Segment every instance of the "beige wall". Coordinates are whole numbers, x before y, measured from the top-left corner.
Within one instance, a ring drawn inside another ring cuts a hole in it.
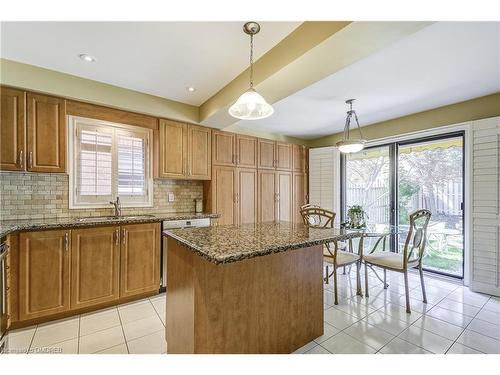
[[[430,110],[362,127],[363,137],[368,140],[372,140],[444,126],[475,120],[498,116],[500,116],[500,93],[494,94]],[[309,141],[307,146],[314,147],[321,147],[333,145],[342,138],[342,132]]]
[[[185,122],[199,124],[199,107],[194,106],[131,90],[79,77],[5,59],[0,59],[0,84],[21,88],[32,91],[36,91],[62,97],[129,111]],[[304,144],[308,141],[297,138],[262,132],[254,132],[236,127],[231,127],[228,131],[236,133],[249,135],[292,143]]]

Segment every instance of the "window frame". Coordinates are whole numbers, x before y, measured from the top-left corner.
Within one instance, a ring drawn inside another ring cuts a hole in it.
[[[69,209],[111,208],[109,201],[114,200],[119,195],[122,207],[126,208],[129,207],[143,208],[153,207],[153,166],[152,168],[153,154],[152,145],[153,133],[152,129],[78,116],[67,115],[68,133],[68,152],[69,198]],[[89,199],[82,199],[82,196],[78,194],[77,189],[79,185],[79,177],[76,152],[79,150],[78,144],[77,131],[82,128],[93,129],[99,128],[106,129],[102,133],[107,133],[111,132],[112,136],[111,148],[112,166],[112,175],[111,196],[107,195],[103,198],[96,199],[95,196],[89,196]],[[145,152],[145,186],[146,194],[138,196],[134,195],[118,194],[118,133],[123,133],[134,134],[138,137],[144,139],[146,143]]]

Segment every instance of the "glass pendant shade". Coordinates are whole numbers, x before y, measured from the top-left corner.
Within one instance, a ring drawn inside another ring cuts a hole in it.
[[[230,107],[228,111],[230,115],[236,118],[243,120],[254,120],[263,119],[272,115],[274,111],[273,107],[265,101],[265,99],[257,92],[251,88],[249,90],[242,94],[234,104]]]
[[[355,153],[360,151],[364,148],[365,142],[365,140],[357,139],[351,139],[349,140],[345,140],[337,142],[337,148],[338,146],[340,152],[345,153]]]

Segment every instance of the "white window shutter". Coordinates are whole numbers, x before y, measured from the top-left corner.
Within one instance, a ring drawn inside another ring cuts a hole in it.
[[[321,148],[313,148],[309,150],[309,203],[320,206],[322,208],[333,211],[337,214],[335,222],[340,223],[340,156],[337,147],[323,147]]]
[[[500,117],[473,122],[472,130],[472,161],[471,165],[472,187],[472,224],[471,243],[472,247],[471,260],[471,273],[470,286],[472,290],[500,296],[500,157]]]

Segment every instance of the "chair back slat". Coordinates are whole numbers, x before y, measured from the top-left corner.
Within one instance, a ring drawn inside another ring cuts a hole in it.
[[[308,226],[312,228],[333,228],[336,214],[334,212],[314,206],[306,205],[307,206],[302,206],[300,211],[303,221],[304,225]]]
[[[431,211],[424,209],[413,212],[409,217],[410,218],[409,231],[405,242],[404,251],[404,266],[406,266],[408,262],[417,260],[421,262],[423,257],[427,240],[427,228],[432,215]]]

